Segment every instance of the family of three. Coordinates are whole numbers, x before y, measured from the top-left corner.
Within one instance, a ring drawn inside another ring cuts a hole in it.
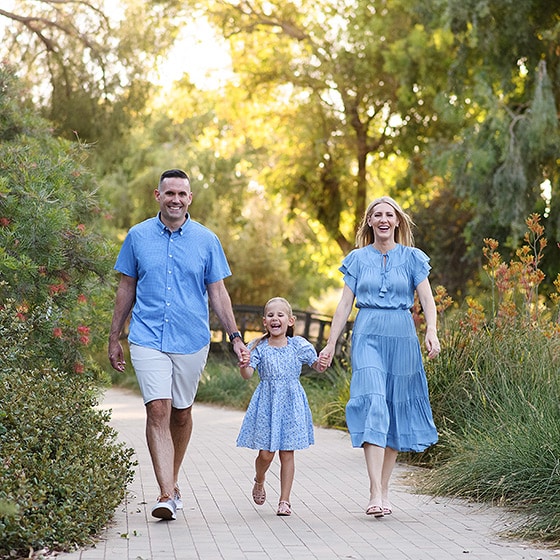
[[[178,168],[164,171],[153,194],[159,205],[158,215],[131,227],[123,243],[114,268],[120,273],[107,351],[112,368],[120,372],[126,367],[121,337],[129,316],[128,340],[130,355],[145,406],[147,443],[160,493],[150,513],[156,518],[172,520],[183,506],[177,478],[192,434],[192,407],[210,347],[209,304],[227,332],[243,377],[249,379],[256,370],[260,378],[240,428],[237,445],[257,450],[252,497],[258,506],[266,502],[265,478],[276,452],[280,460],[280,494],[277,515],[291,515],[290,495],[295,471],[294,452],[314,444],[312,416],[300,378],[303,363],[321,372],[331,365],[337,342],[355,305],[358,309],[352,332],[350,397],[346,407],[346,421],[353,447],[363,448],[369,481],[369,498],[364,513],[379,518],[393,513],[389,497],[389,483],[399,450],[420,452],[437,442],[420,344],[411,312],[416,292],[423,309],[426,324],[425,345],[429,359],[436,357],[440,350],[436,322],[436,308],[429,281],[429,257],[413,246],[412,221],[394,200],[385,196],[370,202],[357,232],[355,249],[345,257],[340,268],[344,279],[342,295],[332,320],[328,341],[319,354],[305,338],[292,335],[296,318],[288,301],[278,296],[265,303],[263,316],[264,335],[246,346],[236,324],[230,296],[223,281],[231,272],[220,241],[213,232],[192,219],[188,211],[193,195],[188,175]]]

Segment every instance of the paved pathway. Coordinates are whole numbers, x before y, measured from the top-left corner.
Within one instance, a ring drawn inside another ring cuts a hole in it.
[[[112,409],[112,422],[123,441],[135,449],[138,466],[126,500],[116,512],[114,522],[103,534],[95,547],[60,555],[61,560],[371,560],[379,559],[402,560],[558,560],[560,553],[500,537],[499,533],[511,527],[513,517],[502,510],[415,494],[410,485],[415,470],[398,463],[395,473],[392,498],[394,514],[377,520],[364,514],[367,496],[367,479],[362,452],[351,447],[347,434],[337,430],[316,429],[316,444],[307,450],[296,452],[296,474],[292,497],[292,517],[275,516],[279,487],[279,464],[276,456],[267,479],[267,503],[257,507],[250,497],[255,451],[235,447],[235,440],[243,416],[242,412],[198,404],[194,408],[194,430],[180,480],[185,506],[176,521],[167,522],[154,519],[148,513],[158,493],[145,441],[143,403],[138,395],[112,388],[105,395],[102,407]]]

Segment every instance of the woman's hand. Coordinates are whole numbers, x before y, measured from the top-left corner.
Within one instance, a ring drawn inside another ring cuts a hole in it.
[[[332,363],[334,357],[335,349],[335,345],[331,343],[327,343],[327,344],[319,354],[319,361],[321,365],[324,369],[329,368]]]
[[[441,349],[440,343],[438,338],[436,329],[432,327],[428,327],[426,331],[425,339],[425,343],[428,353],[428,358],[432,359],[436,357],[440,353]]]

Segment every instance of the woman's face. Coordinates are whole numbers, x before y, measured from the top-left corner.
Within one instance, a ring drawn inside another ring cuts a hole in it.
[[[368,224],[373,230],[375,241],[383,242],[384,241],[394,241],[395,237],[395,229],[399,224],[399,220],[396,211],[389,203],[381,202],[373,207],[372,211],[368,219]]]

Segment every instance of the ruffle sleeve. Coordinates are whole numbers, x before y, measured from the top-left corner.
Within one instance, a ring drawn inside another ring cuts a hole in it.
[[[301,362],[311,366],[316,362],[318,358],[317,353],[315,349],[311,343],[304,338],[299,336],[293,337],[293,341],[296,345],[298,358]]]
[[[411,248],[411,258],[409,259],[410,265],[410,272],[413,279],[415,289],[422,281],[428,277],[431,267],[429,263],[430,259],[423,251],[417,248]]]
[[[344,274],[344,282],[351,290],[356,295],[357,283],[360,271],[360,263],[356,249],[353,249],[343,260],[339,270]]]

